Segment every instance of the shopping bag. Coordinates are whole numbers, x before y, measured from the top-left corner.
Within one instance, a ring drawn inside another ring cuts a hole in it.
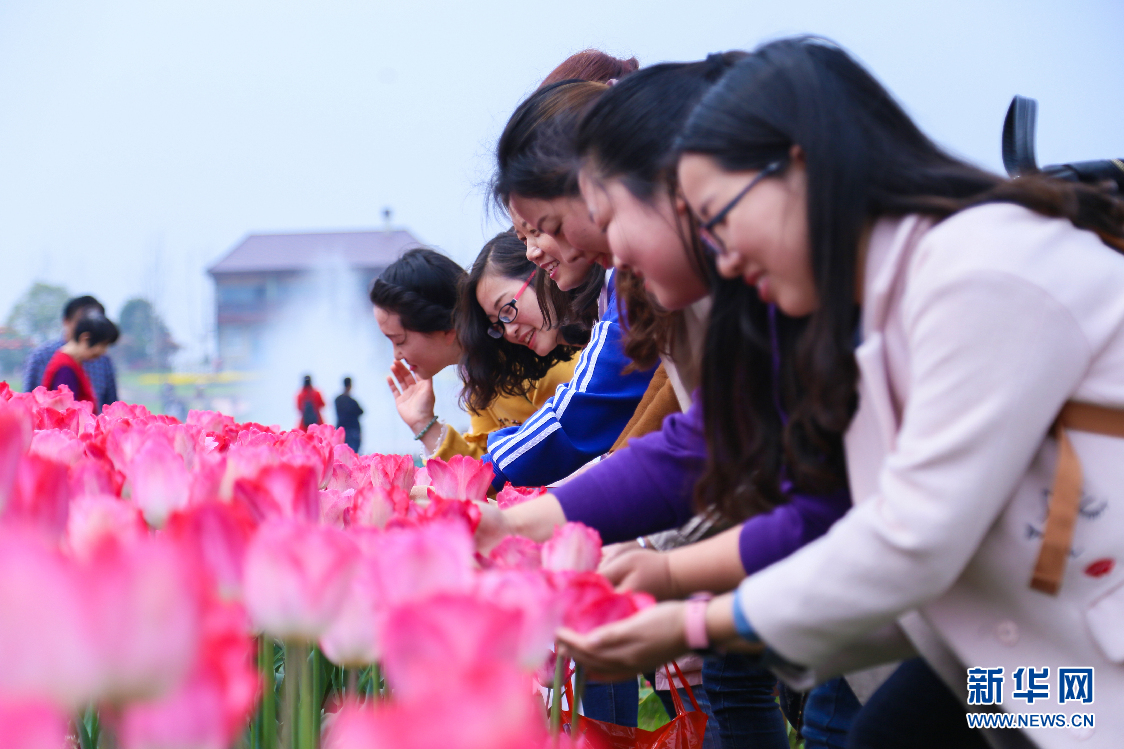
[[[676,714],[669,723],[654,731],[650,731],[608,723],[580,716],[577,732],[595,749],[701,749],[706,729],[707,715],[700,708],[694,696],[692,688],[687,682],[677,664],[671,663],[694,708],[692,712],[686,711],[677,689],[671,689],[671,695]],[[562,718],[564,729],[571,725],[572,715],[569,710],[562,710]],[[565,688],[568,701],[571,706],[575,703],[572,688],[567,681]],[[675,685],[675,679],[667,671],[669,683]]]

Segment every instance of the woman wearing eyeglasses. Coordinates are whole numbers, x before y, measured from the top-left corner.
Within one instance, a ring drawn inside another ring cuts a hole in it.
[[[605,241],[589,222],[588,212],[569,174],[571,164],[560,147],[573,134],[580,116],[609,86],[585,81],[565,81],[540,88],[518,107],[502,133],[497,148],[497,171],[492,184],[495,203],[510,212],[517,232],[526,238],[526,254],[538,261],[544,275],[563,291],[581,289],[582,293],[568,299],[581,308],[562,308],[568,297],[554,297],[544,304],[562,322],[589,322],[592,326],[589,340],[580,357],[574,378],[521,427],[495,431],[488,438],[488,459],[492,462],[497,489],[508,481],[517,486],[540,486],[558,482],[609,451],[633,418],[652,381],[655,367],[637,369],[625,353],[613,272],[607,272],[599,289],[583,287],[603,269],[584,259],[571,242],[580,241],[586,247],[600,247]],[[503,297],[478,300],[492,321],[498,321]],[[578,233],[561,229],[564,222]]]
[[[470,414],[470,431],[463,434],[440,420],[434,412],[433,376],[447,366],[460,365],[464,352],[457,338],[454,320],[458,288],[466,273],[446,255],[421,247],[407,252],[382,273],[369,294],[381,332],[393,343],[395,360],[387,380],[400,416],[424,447],[424,456],[446,459],[457,454],[480,458],[486,451],[488,434],[494,430],[519,424],[532,415],[560,384],[570,381],[576,362],[575,348],[556,344],[557,331],[543,330],[537,341],[543,356],[521,345],[507,344],[501,366],[495,366],[483,388],[478,380],[470,384],[462,399]],[[507,342],[489,338],[492,351]],[[524,260],[520,275],[535,268]],[[524,246],[516,241],[520,260]]]
[[[738,482],[753,498],[774,496],[788,483],[820,489],[850,486],[856,504],[826,535],[739,583],[737,591],[705,602],[665,603],[587,634],[559,632],[570,653],[598,674],[633,674],[693,647],[750,653],[801,687],[853,667],[907,658],[864,706],[852,728],[850,747],[986,747],[990,743],[965,721],[965,712],[1034,713],[1043,703],[1068,726],[1062,730],[999,731],[995,746],[1119,747],[1124,736],[1124,714],[1111,710],[1078,722],[1098,705],[1124,700],[1124,518],[1121,514],[1124,402],[1124,202],[1092,188],[1038,177],[1000,178],[952,157],[923,134],[879,83],[844,51],[819,39],[795,39],[767,44],[733,69],[696,107],[680,139],[679,185],[716,255],[720,274],[740,282],[802,324],[780,328],[778,361],[757,368],[761,376],[713,389],[715,398],[771,398],[776,380],[787,421],[758,409],[737,454],[712,456],[709,481]],[[746,311],[747,330],[767,332],[769,317]],[[733,426],[720,411],[716,427]]]

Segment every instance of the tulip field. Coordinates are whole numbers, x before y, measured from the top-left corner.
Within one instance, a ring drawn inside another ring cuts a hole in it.
[[[374,749],[522,749],[574,744],[552,724],[539,685],[556,685],[566,669],[552,657],[553,634],[561,624],[583,632],[651,605],[646,595],[619,593],[595,571],[601,554],[597,533],[579,524],[563,525],[545,545],[509,536],[485,558],[475,551],[473,536],[483,502],[516,503],[538,492],[507,487],[490,501],[491,466],[460,456],[416,468],[411,456],[358,456],[343,443],[343,431],[324,426],[291,431],[233,420],[219,413],[191,411],[185,423],[120,402],[95,416],[89,403],[75,402],[68,390],[13,393],[0,382],[0,747],[7,749],[232,749]]]

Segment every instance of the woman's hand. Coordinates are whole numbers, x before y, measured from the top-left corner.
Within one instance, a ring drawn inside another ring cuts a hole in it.
[[[626,541],[607,545],[602,548],[602,555],[598,571],[603,573],[603,569],[612,561],[621,555],[640,550],[642,548],[637,541]]]
[[[405,423],[415,434],[431,422],[434,416],[435,398],[432,380],[417,378],[401,360],[395,360],[391,366],[391,376],[387,377],[388,385],[392,393],[398,413]]]
[[[607,561],[602,562],[598,571],[619,589],[647,592],[658,600],[664,600],[680,597],[675,589],[667,554],[638,548],[634,550],[622,553]]]
[[[477,551],[481,554],[486,556],[504,537],[513,535],[517,532],[508,521],[506,513],[493,504],[477,503],[481,513],[481,519],[474,535]]]
[[[595,629],[585,634],[564,628],[558,631],[556,637],[562,645],[562,656],[572,658],[589,669],[590,676],[600,680],[614,681],[654,670],[688,651],[684,632],[686,604],[679,602],[668,602],[656,605],[627,618]]]

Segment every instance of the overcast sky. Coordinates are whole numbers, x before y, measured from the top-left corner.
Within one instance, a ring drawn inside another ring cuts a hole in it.
[[[151,296],[179,339],[195,354],[202,350],[212,320],[210,281],[203,271],[248,233],[380,228],[382,208],[393,207],[394,223],[465,262],[498,226],[486,214],[483,190],[495,138],[515,105],[567,54],[591,46],[647,63],[692,59],[791,33],[812,32],[835,38],[868,64],[934,138],[972,160],[999,170],[999,130],[1010,97],[1017,92],[1040,100],[1039,151],[1040,162],[1124,156],[1124,44],[1124,5],[1120,0],[883,2],[798,0],[718,2],[403,2],[246,2],[242,0],[0,0],[0,321],[31,282],[43,280],[101,296],[114,317],[128,296]]]

